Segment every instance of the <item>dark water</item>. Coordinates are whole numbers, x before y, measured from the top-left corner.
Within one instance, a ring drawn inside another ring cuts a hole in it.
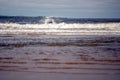
[[[61,18],[57,17],[59,18],[55,17],[51,17],[55,20],[56,23],[63,23],[61,22],[68,23],[107,23],[114,22],[115,23],[120,22],[120,18]],[[42,20],[43,20],[47,17],[43,16],[33,17],[19,16],[0,16],[0,23],[7,23],[5,22],[9,23],[13,23],[26,24],[39,24],[43,23]]]

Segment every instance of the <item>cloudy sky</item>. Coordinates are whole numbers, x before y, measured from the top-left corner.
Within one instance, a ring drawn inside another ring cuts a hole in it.
[[[95,17],[100,18],[120,18],[120,0],[0,0],[0,15],[18,16],[53,16],[64,17],[81,18],[97,18]]]

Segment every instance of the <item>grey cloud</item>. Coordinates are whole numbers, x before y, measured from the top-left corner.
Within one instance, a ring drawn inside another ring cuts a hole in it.
[[[46,7],[51,8],[49,7],[54,8],[86,8],[84,7],[88,8],[92,7],[90,8],[97,7],[106,7],[106,6],[110,7],[108,6],[113,7],[117,7],[115,6],[120,7],[119,4],[120,4],[120,0],[10,0],[12,1],[8,0],[0,0],[0,4],[3,6],[14,6],[18,7],[16,6],[20,7],[18,6],[27,7]]]

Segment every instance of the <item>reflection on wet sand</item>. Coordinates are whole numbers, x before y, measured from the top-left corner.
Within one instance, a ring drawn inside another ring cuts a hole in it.
[[[101,75],[118,74],[119,76],[120,72],[120,41],[119,37],[113,37],[115,36],[104,38],[106,37],[99,37],[95,38],[90,37],[86,38],[85,37],[81,38],[77,37],[76,39],[74,38],[65,38],[61,37],[57,38],[47,38],[43,40],[39,37],[37,38],[31,37],[17,38],[13,36],[6,36],[0,38],[0,71],[18,71],[46,73],[57,73],[76,74],[80,74],[89,75],[87,74]],[[52,41],[47,41],[47,39],[49,39]]]

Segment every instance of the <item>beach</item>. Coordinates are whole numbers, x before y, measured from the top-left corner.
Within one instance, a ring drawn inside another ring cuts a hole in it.
[[[11,78],[11,79],[16,80],[22,79],[31,80],[35,78],[37,80],[65,80],[71,80],[75,79],[78,80],[82,79],[87,80],[102,80],[106,79],[111,80],[116,79],[114,80],[119,80],[120,70],[120,57],[119,50],[120,52],[119,45],[119,36],[106,36],[108,37],[102,36],[58,36],[41,36],[36,36],[38,37],[32,36],[27,36],[27,37],[23,35],[19,36],[15,36],[1,36],[0,40],[4,42],[1,43],[0,56],[0,74],[4,76],[0,76],[1,79],[3,79],[7,80]],[[21,76],[24,75],[24,77]],[[33,78],[30,77],[34,76],[33,77]],[[97,78],[100,77],[100,79]],[[14,75],[16,76],[11,76]]]
[[[3,80],[7,80],[11,79],[12,80],[34,80],[32,79],[39,80],[94,80],[118,80],[120,79],[119,74],[120,76],[120,34],[119,29],[120,23],[97,23],[93,24],[93,23],[80,24],[76,23],[72,24],[61,23],[47,24],[28,24],[8,23],[0,23],[0,79]]]

